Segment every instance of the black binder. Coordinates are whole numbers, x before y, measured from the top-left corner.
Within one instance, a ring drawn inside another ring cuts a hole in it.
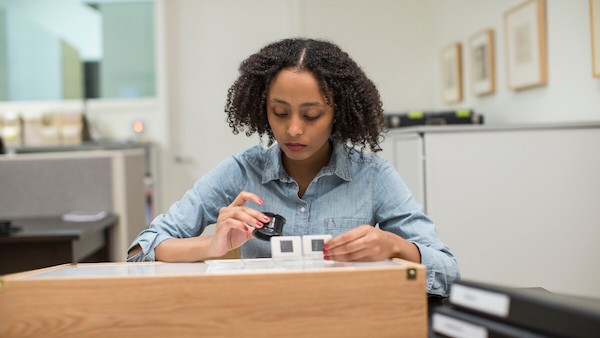
[[[451,287],[449,301],[454,307],[503,322],[560,337],[599,337],[600,331],[600,299],[556,294],[543,290],[536,290],[520,288],[513,288],[478,282],[461,280],[455,282]]]
[[[478,336],[490,338],[549,338],[551,336],[487,318],[458,310],[448,306],[435,308],[432,318],[432,327],[434,334],[446,337],[458,338]]]

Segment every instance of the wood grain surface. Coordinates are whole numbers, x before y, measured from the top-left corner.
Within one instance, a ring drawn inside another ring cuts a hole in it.
[[[27,273],[4,276],[0,281],[0,337],[185,337],[189,336],[218,337],[314,337],[319,336],[342,337],[425,337],[427,329],[425,275],[425,268],[421,265],[403,262],[400,268],[363,268],[241,274],[201,274],[193,275],[117,276],[85,278],[26,279]],[[408,279],[408,268],[416,272],[416,278]]]

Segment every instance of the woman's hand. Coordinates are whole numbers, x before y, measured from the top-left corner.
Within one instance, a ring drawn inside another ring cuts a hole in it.
[[[246,191],[242,191],[229,206],[220,209],[215,232],[212,236],[209,247],[209,253],[211,257],[220,257],[232,250],[239,247],[252,237],[253,227],[261,227],[270,220],[266,215],[254,209],[244,206],[245,202],[251,201],[259,205],[265,204],[257,195]]]
[[[324,247],[324,259],[340,261],[377,261],[397,257],[416,262],[420,262],[420,254],[416,245],[393,233],[366,224],[355,228],[328,241]]]

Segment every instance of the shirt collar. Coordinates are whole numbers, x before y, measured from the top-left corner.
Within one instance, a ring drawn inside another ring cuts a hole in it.
[[[332,141],[334,148],[329,163],[324,167],[321,170],[317,177],[334,174],[342,179],[346,181],[351,181],[350,164],[350,155],[351,149],[345,145],[335,141]],[[266,183],[272,180],[278,179],[284,182],[291,182],[292,178],[286,172],[282,164],[281,155],[282,151],[279,145],[276,143],[267,149],[267,153],[264,170],[262,177],[262,183]]]

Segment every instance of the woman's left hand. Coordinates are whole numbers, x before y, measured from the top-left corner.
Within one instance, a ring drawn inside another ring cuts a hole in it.
[[[328,260],[345,261],[378,261],[396,257],[418,262],[420,262],[420,254],[417,248],[414,244],[395,234],[370,225],[365,224],[357,227],[330,240],[324,245],[324,258]]]

